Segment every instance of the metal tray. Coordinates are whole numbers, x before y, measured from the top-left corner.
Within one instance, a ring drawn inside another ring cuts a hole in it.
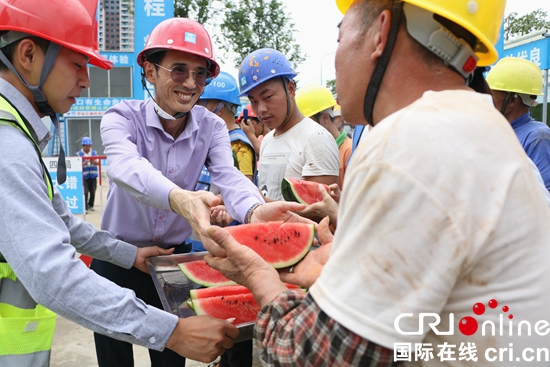
[[[200,288],[202,287],[188,279],[181,271],[177,264],[181,263],[202,260],[204,256],[208,252],[197,252],[199,253],[177,254],[147,258],[146,262],[156,288],[163,306],[164,310],[183,318],[195,315],[194,311],[188,307],[186,302],[189,298],[189,290]],[[253,339],[253,332],[254,322],[237,325],[240,333],[235,342]]]

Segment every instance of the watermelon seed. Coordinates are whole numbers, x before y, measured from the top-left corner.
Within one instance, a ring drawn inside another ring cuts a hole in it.
[[[255,236],[255,240],[258,240],[258,236]]]

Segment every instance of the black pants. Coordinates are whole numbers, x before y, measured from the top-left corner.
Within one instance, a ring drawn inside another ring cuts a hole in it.
[[[84,179],[84,188],[85,200],[86,210],[94,206],[96,187],[97,189],[97,178],[87,178],[89,179]]]
[[[136,296],[148,304],[163,310],[162,305],[151,276],[133,267],[130,269],[125,269],[107,262],[94,259],[90,268],[100,275],[123,287],[131,289],[136,293]],[[129,343],[117,340],[98,333],[94,333],[96,352],[99,367],[134,367],[133,345]],[[185,367],[185,359],[171,350],[166,348],[161,352],[149,349],[149,353],[151,362],[151,367]],[[192,246],[188,246],[184,250],[190,250]],[[175,252],[180,252],[177,247]]]
[[[236,343],[233,347],[229,349],[223,354],[221,358],[220,367],[252,367],[253,359],[253,347],[252,340],[248,340],[242,342]]]

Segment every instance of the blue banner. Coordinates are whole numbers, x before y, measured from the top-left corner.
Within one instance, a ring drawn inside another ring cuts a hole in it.
[[[43,159],[45,164],[52,179],[53,185],[59,190],[67,205],[73,214],[83,214],[85,209],[84,204],[84,199],[82,167],[82,159],[79,157],[66,157],[67,175],[66,182],[61,185],[57,184],[57,169],[58,157],[44,157]]]
[[[506,48],[503,52],[502,57],[517,57],[529,60],[539,66],[541,70],[550,69],[549,49],[550,45],[550,38],[543,38],[538,40],[513,47]]]

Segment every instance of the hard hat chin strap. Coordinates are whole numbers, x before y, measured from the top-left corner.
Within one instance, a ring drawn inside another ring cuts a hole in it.
[[[20,80],[32,93],[39,112],[50,117],[55,128],[56,134],[60,143],[60,149],[57,170],[57,184],[63,184],[66,180],[66,172],[65,153],[59,131],[60,130],[58,118],[56,113],[48,103],[44,94],[41,88],[52,70],[62,45],[58,44],[51,41],[46,52],[40,76],[39,84],[35,86],[28,83],[19,73],[1,50],[0,51],[0,59]],[[34,131],[31,126],[26,126],[30,131]]]
[[[392,5],[391,14],[391,24],[386,45],[383,52],[378,61],[374,70],[366,92],[364,104],[364,116],[367,122],[372,126],[374,126],[373,117],[373,112],[374,106],[379,89],[392,52],[394,48],[401,20],[403,4],[401,0],[394,0]]]
[[[290,116],[291,108],[290,98],[287,82],[288,84],[287,78],[283,76],[281,78],[285,92],[287,104],[286,111],[285,119],[281,125],[283,125],[289,120]]]
[[[143,88],[146,90],[154,104],[154,109],[158,116],[166,120],[176,120],[181,118],[188,114],[188,112],[179,112],[173,115],[173,116],[169,114],[160,107],[156,102],[154,98],[150,92],[146,84],[146,80],[143,68],[141,71],[141,80]]]

